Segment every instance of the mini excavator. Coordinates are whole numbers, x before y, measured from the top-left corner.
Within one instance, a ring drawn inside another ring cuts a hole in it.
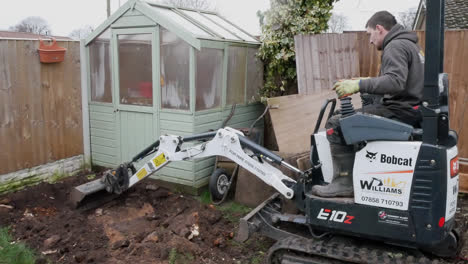
[[[105,191],[112,196],[117,196],[162,168],[171,162],[195,159],[219,155],[229,158],[274,188],[277,192],[241,219],[236,239],[243,242],[256,232],[278,241],[269,249],[267,263],[437,263],[437,257],[455,257],[461,245],[460,237],[455,221],[459,181],[458,170],[457,134],[449,128],[448,79],[443,72],[444,0],[427,0],[426,43],[426,55],[423,102],[419,108],[423,116],[421,128],[415,128],[401,122],[355,111],[349,97],[340,99],[342,133],[347,144],[356,146],[353,174],[354,198],[325,198],[314,196],[310,191],[315,184],[327,184],[330,180],[330,151],[325,131],[318,131],[325,112],[334,113],[337,100],[332,98],[323,103],[311,142],[310,161],[311,169],[303,171],[285,162],[283,158],[250,140],[240,131],[227,127],[211,132],[185,137],[170,135],[164,135],[133,158],[131,162],[122,164],[116,169],[109,171],[101,178],[76,187],[71,193],[72,199],[78,204],[99,191]],[[274,165],[286,167],[298,176],[294,179],[286,176]],[[132,164],[152,154],[151,158],[138,170]],[[285,201],[294,205],[297,210],[293,213],[284,213]],[[187,147],[183,145],[188,142],[197,142]]]

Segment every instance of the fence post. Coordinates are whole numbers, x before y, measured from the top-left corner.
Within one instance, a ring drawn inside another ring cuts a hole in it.
[[[91,165],[90,137],[89,118],[88,92],[87,68],[88,64],[87,60],[85,44],[85,40],[83,38],[80,42],[80,55],[81,77],[81,86],[82,108],[82,113],[83,135],[83,145],[84,157],[83,159],[85,167]]]

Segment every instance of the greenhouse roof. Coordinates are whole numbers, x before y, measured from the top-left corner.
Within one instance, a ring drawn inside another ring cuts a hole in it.
[[[159,4],[145,0],[131,0],[121,7],[89,36],[86,40],[86,44],[88,44],[103,31],[128,11],[129,9],[138,11],[160,25],[175,33],[197,48],[199,48],[199,41],[194,41],[204,39],[211,40],[246,43],[255,44],[260,44],[260,41],[240,27],[214,12],[183,8],[178,8]]]

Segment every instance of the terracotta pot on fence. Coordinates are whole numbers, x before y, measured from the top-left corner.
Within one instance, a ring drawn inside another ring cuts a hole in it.
[[[55,38],[52,38],[52,44],[50,45],[46,45],[41,38],[39,41],[40,41],[40,45],[38,50],[39,52],[40,62],[45,63],[54,63],[61,62],[64,60],[64,56],[66,51],[66,48],[60,47],[56,42]]]

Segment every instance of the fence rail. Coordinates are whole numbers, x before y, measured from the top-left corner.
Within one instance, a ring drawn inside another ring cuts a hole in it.
[[[60,63],[46,64],[40,64],[37,50],[39,46],[39,40],[0,39],[0,166],[0,175],[78,155],[83,153],[80,64],[80,43],[69,41],[57,41],[60,46],[67,48],[64,61]]]
[[[328,34],[295,36],[296,54],[296,61],[298,77],[298,89],[300,94],[314,94],[331,88],[331,84],[339,79],[362,76],[378,77],[381,53],[369,44],[369,37],[366,32],[353,32],[341,34]],[[450,90],[450,125],[459,135],[459,157],[468,158],[468,76],[467,72],[468,66],[468,30],[453,30],[445,32],[444,51],[444,72],[448,73]],[[424,50],[425,44],[425,32],[418,30],[419,44]],[[324,58],[328,58],[325,62]]]

